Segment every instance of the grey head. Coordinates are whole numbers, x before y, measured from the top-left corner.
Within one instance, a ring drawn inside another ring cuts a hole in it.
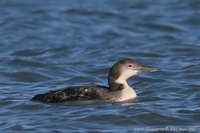
[[[158,70],[155,68],[145,66],[141,65],[134,60],[130,59],[123,59],[125,60],[120,60],[114,64],[111,68],[109,72],[108,79],[108,80],[110,91],[114,91],[123,89],[123,84],[127,83],[126,80],[131,77],[142,72],[153,72]]]

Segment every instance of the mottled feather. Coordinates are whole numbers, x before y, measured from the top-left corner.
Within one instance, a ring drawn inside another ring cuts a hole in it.
[[[32,98],[32,100],[36,101],[40,101],[50,103],[62,102],[71,101],[88,100],[102,100],[104,99],[103,94],[109,92],[108,87],[104,86],[79,86],[77,87],[69,87],[61,90],[51,91],[47,93],[43,94],[39,94]]]

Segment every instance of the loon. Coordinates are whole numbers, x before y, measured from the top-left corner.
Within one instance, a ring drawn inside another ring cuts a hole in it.
[[[71,101],[90,100],[98,100],[110,102],[121,102],[133,99],[137,97],[137,95],[133,88],[130,87],[127,82],[127,79],[133,76],[142,72],[153,72],[158,70],[155,68],[145,66],[138,64],[135,60],[129,59],[123,59],[125,60],[120,60],[113,65],[110,70],[108,76],[108,81],[109,87],[103,86],[86,86],[68,87],[64,89],[52,91],[50,91],[44,94],[39,94],[33,97],[31,100],[35,101],[39,101],[47,103],[54,103]]]

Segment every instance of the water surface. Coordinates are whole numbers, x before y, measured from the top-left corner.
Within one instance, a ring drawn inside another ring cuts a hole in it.
[[[22,132],[86,132],[90,131],[109,132],[137,132],[166,131],[174,132],[179,131],[198,132],[200,129],[199,120],[200,122],[200,81],[200,31],[199,26],[200,2],[197,0],[148,0],[144,1],[138,0],[131,1],[125,0],[107,0],[95,1],[91,0],[85,1],[81,0],[39,1],[12,1],[2,0],[0,4],[0,95],[0,131],[9,133],[17,131]],[[82,85],[107,85],[107,75],[110,68],[118,59],[132,58],[143,64],[158,68],[159,72],[140,74],[128,80],[128,83],[134,88],[139,97],[133,102],[123,103],[107,103],[103,102],[91,103],[71,103],[47,104],[29,101],[34,95],[52,90],[63,88],[67,86]]]

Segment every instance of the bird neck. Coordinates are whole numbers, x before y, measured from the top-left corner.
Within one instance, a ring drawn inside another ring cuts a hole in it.
[[[126,80],[122,78],[119,78],[117,79],[111,76],[109,76],[108,80],[110,91],[114,91],[121,90],[125,88],[130,88],[130,86],[128,85]]]

